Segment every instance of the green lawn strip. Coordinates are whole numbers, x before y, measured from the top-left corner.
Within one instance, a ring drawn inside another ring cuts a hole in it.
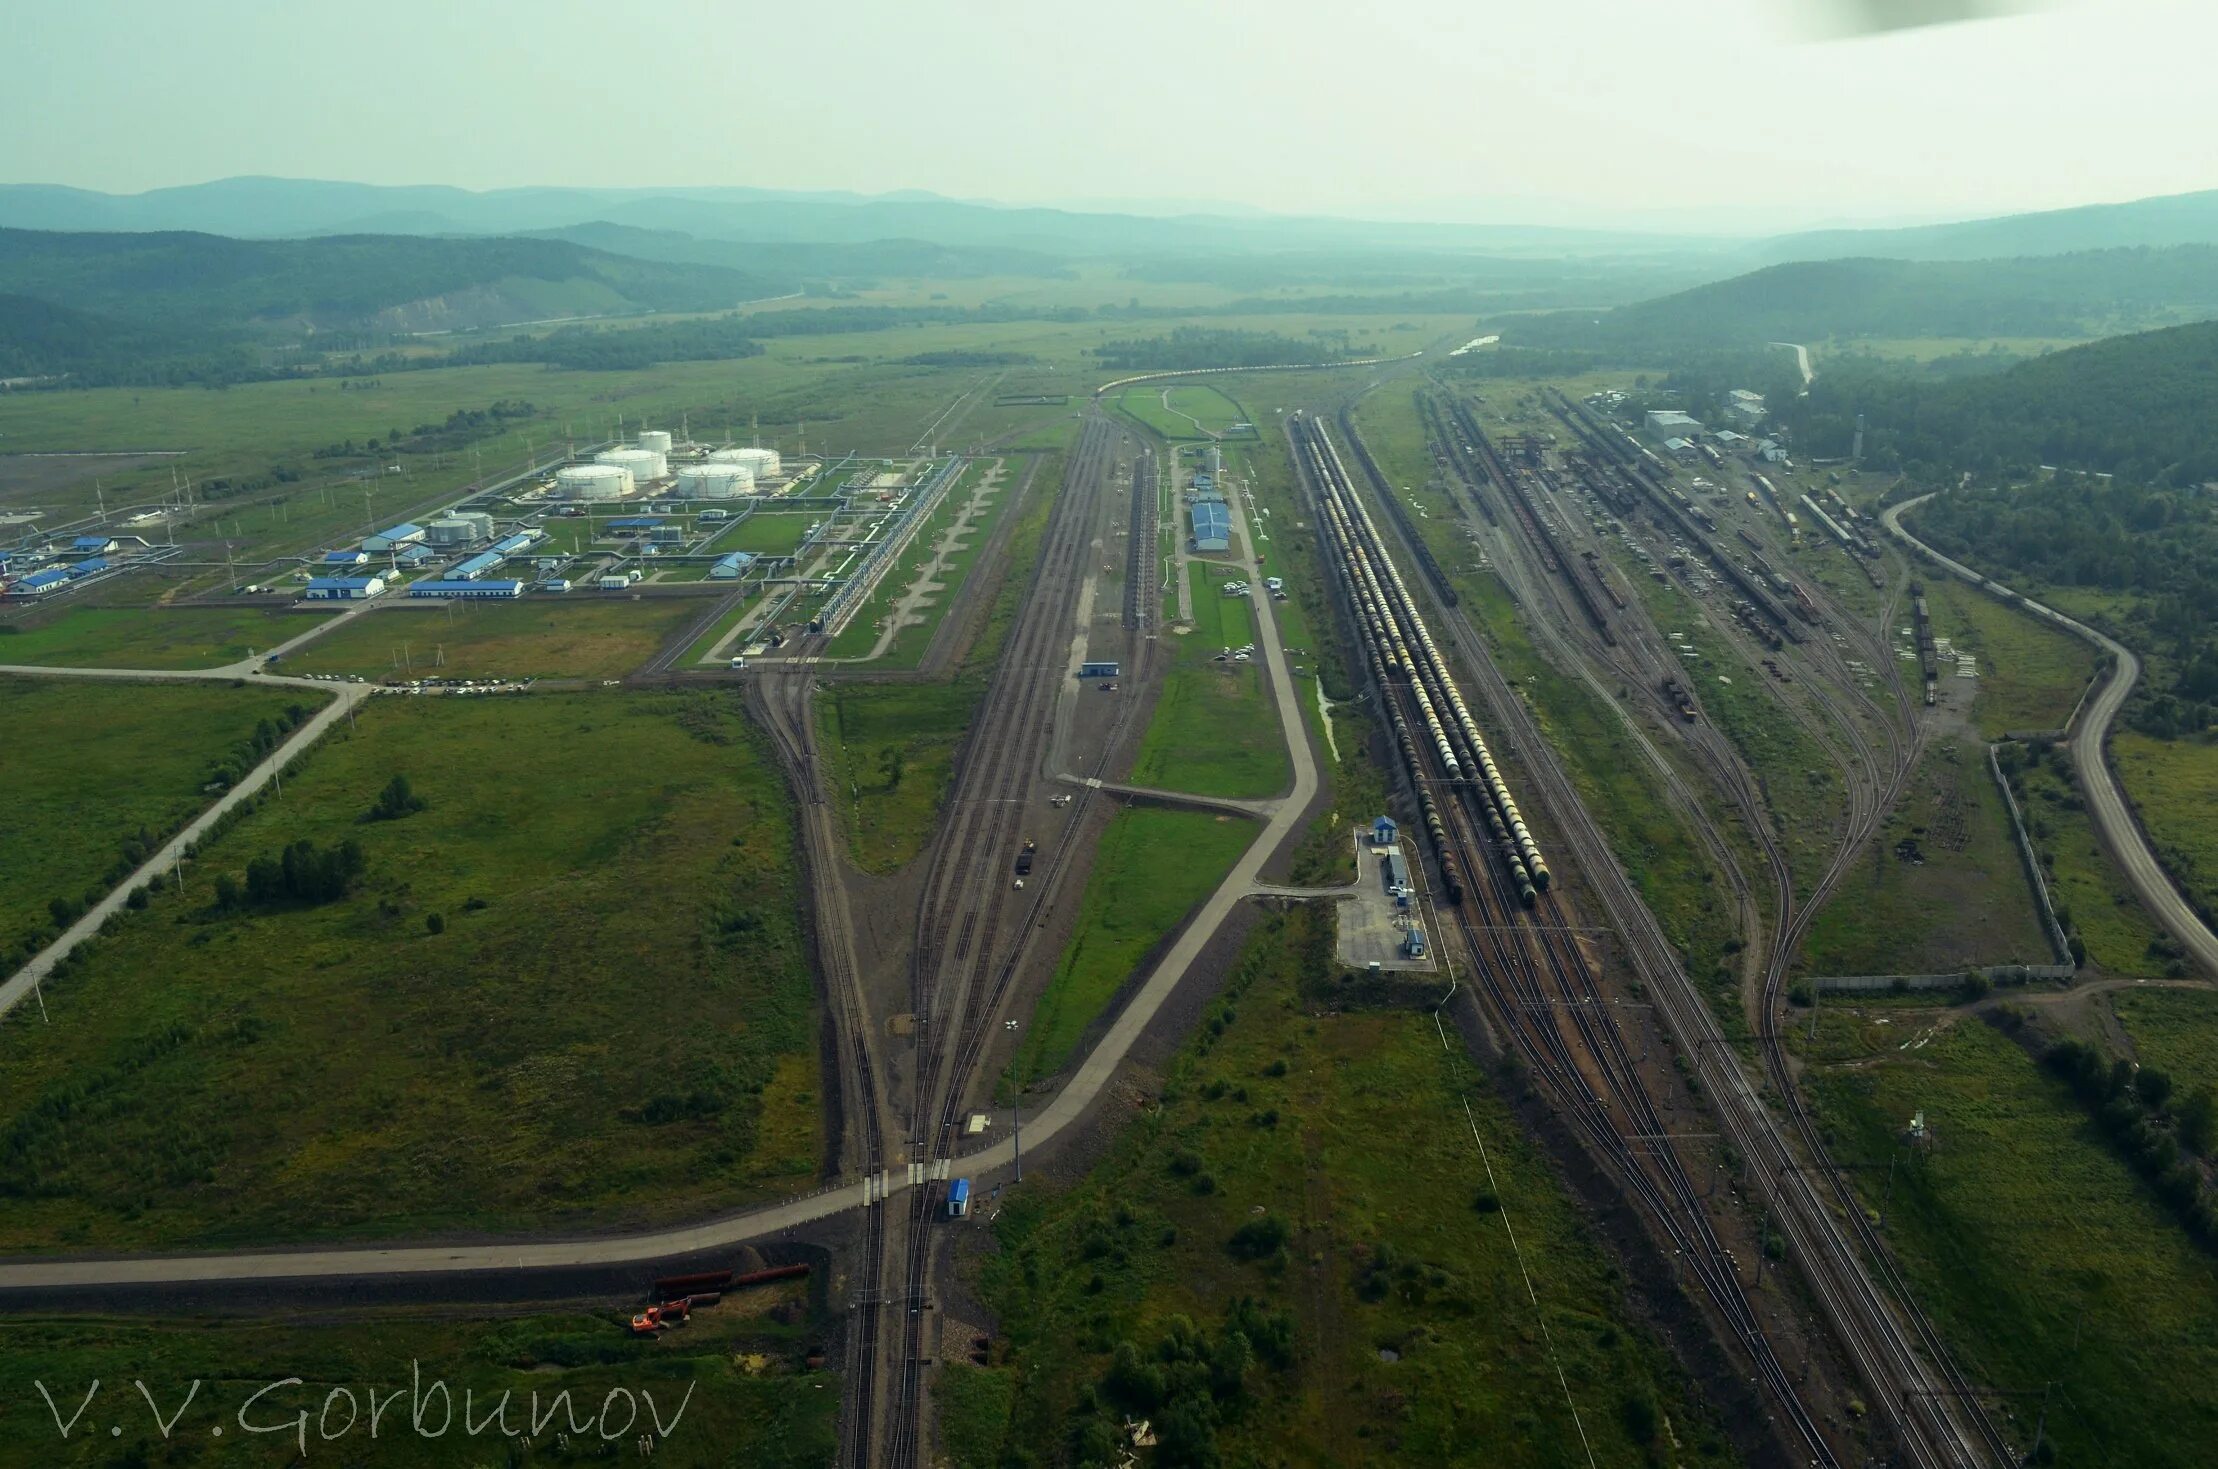
[[[553,1456],[558,1433],[569,1433],[571,1457],[631,1443],[662,1425],[654,1464],[700,1469],[743,1463],[755,1469],[813,1469],[830,1463],[836,1448],[837,1378],[804,1365],[821,1327],[801,1317],[805,1287],[733,1294],[661,1338],[633,1338],[627,1308],[594,1312],[321,1315],[313,1324],[284,1321],[281,1313],[188,1320],[21,1315],[0,1323],[0,1441],[16,1445],[7,1462],[58,1466],[289,1463],[470,1469],[524,1455],[526,1438]],[[82,1406],[66,1441],[38,1388],[43,1383],[65,1423]]]
[[[265,725],[264,744],[273,748],[278,735],[268,724],[296,707],[304,718],[325,701],[300,690],[198,682],[149,684],[69,679],[0,677],[0,751],[6,752],[8,794],[0,813],[0,955],[25,957],[60,931],[55,902],[66,910],[96,902],[263,755],[255,745],[259,725]]]
[[[671,636],[715,605],[712,599],[571,600],[534,597],[512,602],[447,602],[435,608],[399,607],[378,610],[308,644],[285,661],[286,672],[337,672],[376,678],[420,677],[609,678],[624,676],[647,662]]]
[[[808,1186],[820,1157],[813,992],[797,908],[790,808],[770,757],[729,693],[619,695],[596,693],[499,699],[376,699],[295,767],[283,790],[202,847],[178,894],[164,889],[46,987],[52,1027],[15,1020],[0,1032],[0,1249],[133,1250],[355,1237],[629,1227],[696,1217]],[[324,851],[359,842],[364,874],[337,902],[217,908],[217,886],[304,840]],[[389,821],[364,818],[393,775],[406,775],[426,809]]]
[[[2164,868],[2207,921],[2218,914],[2218,744],[2192,740],[2162,741],[2129,730],[2116,733],[2110,741],[2111,760]]]
[[[944,1448],[954,1469],[1002,1469],[1001,1447],[1005,1439],[1016,1391],[1014,1376],[1007,1371],[976,1366],[968,1362],[950,1360],[941,1368],[932,1393]]]
[[[100,608],[72,608],[50,623],[32,629],[0,625],[0,664],[118,668],[185,669],[217,667],[233,663],[313,630],[323,614],[259,607],[193,608]]]
[[[2109,974],[2159,978],[2170,971],[2174,941],[2156,925],[2098,839],[2064,751],[2056,747],[2031,760],[2016,776],[2023,818],[2045,868],[2061,923],[2084,944],[2088,959]],[[2177,972],[2188,972],[2183,961]]]
[[[1020,1055],[1019,1069],[1027,1080],[1055,1072],[1070,1060],[1086,1033],[1145,958],[1221,881],[1257,834],[1250,821],[1193,811],[1132,806],[1116,814],[1099,844],[1073,937],[1038,1003]]]
[[[1169,1066],[1159,1105],[1134,1110],[1089,1176],[1066,1188],[1029,1181],[1003,1203],[996,1227],[1002,1249],[981,1264],[981,1290],[1002,1324],[996,1367],[1012,1375],[1015,1395],[997,1464],[1060,1463],[1063,1452],[1098,1458],[1122,1416],[1149,1417],[1178,1461],[1330,1466],[1364,1463],[1546,1465],[1578,1464],[1582,1428],[1601,1464],[1642,1463],[1651,1449],[1687,1466],[1731,1462],[1723,1436],[1623,1299],[1622,1284],[1540,1158],[1481,1075],[1418,1014],[1317,1014],[1319,976],[1332,973],[1330,915],[1313,906],[1263,920],[1200,1030]],[[1197,1350],[1212,1368],[1195,1380],[1169,1361]],[[1226,1344],[1235,1320],[1247,1342]],[[1526,1269],[1547,1331],[1527,1295]]]
[[[2017,1421],[2011,1437],[2027,1444],[2044,1385],[2056,1383],[2046,1428],[2059,1463],[2184,1464],[2200,1462],[2218,1422],[2207,1384],[2218,1367],[2218,1268],[2123,1161],[2064,1085],[2042,1073],[2016,1044],[1973,1018],[1960,1018],[1920,1048],[1897,1049],[1918,1030],[1906,1011],[1873,1055],[1807,1073],[1836,1160],[1883,1165],[1849,1175],[1875,1209],[1888,1190],[1886,1161],[1898,1153],[1885,1232],[1917,1298],[1941,1328],[1973,1382],[2016,1396],[2003,1405]],[[1911,1118],[1923,1112],[1933,1143],[1922,1155],[1901,1141]]]
[[[827,758],[827,778],[847,819],[851,858],[861,871],[882,875],[898,870],[921,852],[935,831],[953,777],[956,749],[977,715],[985,684],[974,676],[941,683],[830,684],[820,692],[817,707],[820,747]]]
[[[1237,577],[1224,567],[1198,562],[1188,567],[1195,610],[1195,629],[1171,639],[1174,657],[1130,777],[1139,784],[1215,796],[1266,797],[1282,791],[1291,780],[1291,761],[1263,685],[1259,656],[1248,661],[1216,661],[1221,651],[1255,642],[1254,609],[1248,596],[1225,596],[1220,584]]]
[[[910,591],[937,552],[941,539],[971,498],[974,476],[985,473],[982,466],[972,465],[949,490],[840,635],[827,646],[828,657],[863,658],[876,644],[885,619]],[[934,578],[940,588],[918,609],[923,621],[900,628],[876,666],[914,668],[939,620],[956,597],[965,574],[985,540],[991,536],[1017,482],[1006,469],[989,502],[968,523],[961,546],[950,555],[947,566]]]
[[[1940,973],[1997,963],[2052,963],[2056,959],[2043,933],[2002,802],[1987,764],[1986,746],[1967,735],[1928,747],[1905,794],[1867,844],[1809,930],[1799,962],[1804,971],[1822,975]]]

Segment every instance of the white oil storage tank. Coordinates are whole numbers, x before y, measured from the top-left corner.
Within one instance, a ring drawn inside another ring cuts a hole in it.
[[[643,489],[651,482],[664,478],[667,474],[665,455],[652,450],[636,448],[620,448],[601,452],[595,456],[597,463],[625,468],[630,472],[636,488]]]
[[[710,462],[736,464],[748,467],[754,478],[759,481],[779,477],[781,470],[780,456],[775,450],[753,447],[743,447],[715,451],[708,456]]]
[[[725,499],[742,497],[753,493],[755,486],[752,472],[744,465],[728,463],[708,463],[682,466],[676,471],[676,487],[679,497],[695,499]]]
[[[621,499],[633,490],[633,480],[630,470],[620,465],[595,462],[595,464],[567,466],[557,471],[556,492],[565,499],[606,501]]]
[[[637,448],[667,456],[671,451],[673,446],[672,435],[666,431],[642,431],[638,436]]]

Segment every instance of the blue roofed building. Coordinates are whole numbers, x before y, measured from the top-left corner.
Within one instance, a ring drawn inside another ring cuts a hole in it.
[[[368,562],[368,555],[360,549],[326,551],[321,558],[321,564],[332,567],[355,566]]]
[[[359,600],[380,595],[386,589],[383,576],[372,575],[364,577],[319,577],[311,579],[303,593],[304,600]]]
[[[409,546],[395,553],[393,558],[396,565],[401,569],[412,570],[421,568],[435,559],[438,553],[428,545],[419,544]]]
[[[462,580],[439,579],[419,582],[409,586],[408,596],[412,598],[441,599],[513,599],[522,596],[523,584],[520,580],[506,579]]]
[[[9,590],[15,594],[37,596],[49,593],[66,584],[69,579],[67,572],[58,568],[35,573],[12,584]]]
[[[742,551],[735,551],[720,557],[711,567],[708,574],[713,579],[734,579],[742,576],[757,558],[753,554]]]
[[[362,549],[372,553],[394,551],[404,546],[421,542],[425,539],[425,532],[422,527],[411,523],[402,523],[379,532],[365,539]]]
[[[533,545],[541,537],[539,532],[528,530],[516,532],[496,542],[490,549],[495,553],[505,556],[515,555]]]
[[[71,579],[77,579],[96,574],[109,569],[110,564],[105,556],[93,556],[65,568],[65,574]]]
[[[505,558],[497,552],[489,550],[472,556],[453,567],[448,574],[449,580],[474,581],[486,575],[500,566]]]
[[[108,536],[95,534],[74,537],[70,545],[71,552],[78,554],[104,555],[117,549],[116,542]]]
[[[1201,501],[1191,507],[1194,549],[1200,552],[1223,552],[1229,550],[1229,511],[1221,502]]]

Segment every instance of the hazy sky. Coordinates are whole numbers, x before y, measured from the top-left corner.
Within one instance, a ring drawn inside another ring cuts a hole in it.
[[[1211,200],[1278,210],[1378,217],[1774,227],[1830,220],[1947,217],[2218,187],[2218,7],[2207,0],[2054,0],[2033,14],[1842,41],[1815,41],[1809,17],[1848,0],[1124,0],[1084,6],[1050,0],[641,0],[621,5],[559,0],[78,0],[12,5],[9,75],[0,92],[0,177],[126,191],[250,173],[482,188],[523,184],[724,184],[879,191],[909,188],[1016,202]]]

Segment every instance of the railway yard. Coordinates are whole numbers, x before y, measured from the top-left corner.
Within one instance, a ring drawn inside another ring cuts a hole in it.
[[[707,1219],[649,1216],[372,1245],[338,1235],[0,1259],[0,1311],[234,1308],[237,1302],[574,1300],[634,1277],[728,1280],[733,1257],[807,1315],[811,1370],[836,1377],[838,1463],[902,1469],[949,1459],[952,1338],[973,1339],[972,1365],[1002,1368],[976,1278],[996,1218],[1082,1176],[1116,1130],[1160,1109],[1168,1056],[1189,1043],[1258,915],[1335,898],[1289,876],[1308,845],[1343,861],[1351,820],[1333,776],[1351,760],[1375,765],[1412,861],[1374,903],[1427,967],[1302,976],[1308,1022],[1373,1003],[1415,1014],[1518,1097],[1518,1115],[1595,1215],[1648,1314],[1746,1463],[2014,1466],[2038,1433],[2018,1385],[1981,1379],[1922,1302],[1871,1199],[1870,1159],[1841,1157],[1804,1080],[1831,982],[1804,959],[1813,924],[1873,853],[1932,750],[1967,733],[1973,680],[1946,677],[1912,550],[1879,533],[1865,495],[1744,455],[1671,462],[1594,401],[1546,381],[1467,380],[1430,357],[1198,389],[1125,385],[1056,412],[1060,447],[938,451],[999,378],[969,379],[904,452],[814,460],[806,494],[699,527],[698,572],[754,534],[760,563],[733,586],[584,599],[567,626],[519,608],[454,638],[456,662],[522,700],[662,698],[705,741],[734,739],[685,700],[731,700],[792,799],[792,895],[813,968],[817,1045],[779,1064],[808,1077],[821,1154],[813,1177]],[[1054,1075],[1017,1077],[1025,1038],[1094,885],[1117,879],[1102,835],[1123,811],[1175,810],[1254,832],[1238,860],[1194,873],[1204,898],[1156,940]],[[229,658],[200,673],[12,665],[10,675],[244,681],[304,691],[377,665],[422,614],[361,605],[292,639],[286,675]],[[1283,746],[1279,789],[1220,795],[1189,749],[1147,742],[1173,684],[1234,700],[1249,737]],[[899,726],[902,691],[930,687],[944,785],[921,797],[898,749],[868,770],[821,715],[835,687],[871,696]],[[866,780],[931,811],[913,855],[857,865]],[[27,1045],[40,975],[67,976],[97,921],[55,936],[7,992],[13,1041]],[[1249,643],[1202,648],[1195,602],[1220,588]],[[183,841],[144,852],[115,893],[168,881]],[[2040,932],[2014,868],[1980,887]],[[638,1327],[649,1338],[693,1312],[675,1284]],[[598,573],[645,556],[580,532]],[[361,691],[344,683],[316,731],[351,717]],[[307,736],[267,758],[310,762]],[[1641,825],[1616,796],[1649,794]],[[722,911],[727,936],[759,920]],[[65,988],[47,1025],[71,1023]]]

